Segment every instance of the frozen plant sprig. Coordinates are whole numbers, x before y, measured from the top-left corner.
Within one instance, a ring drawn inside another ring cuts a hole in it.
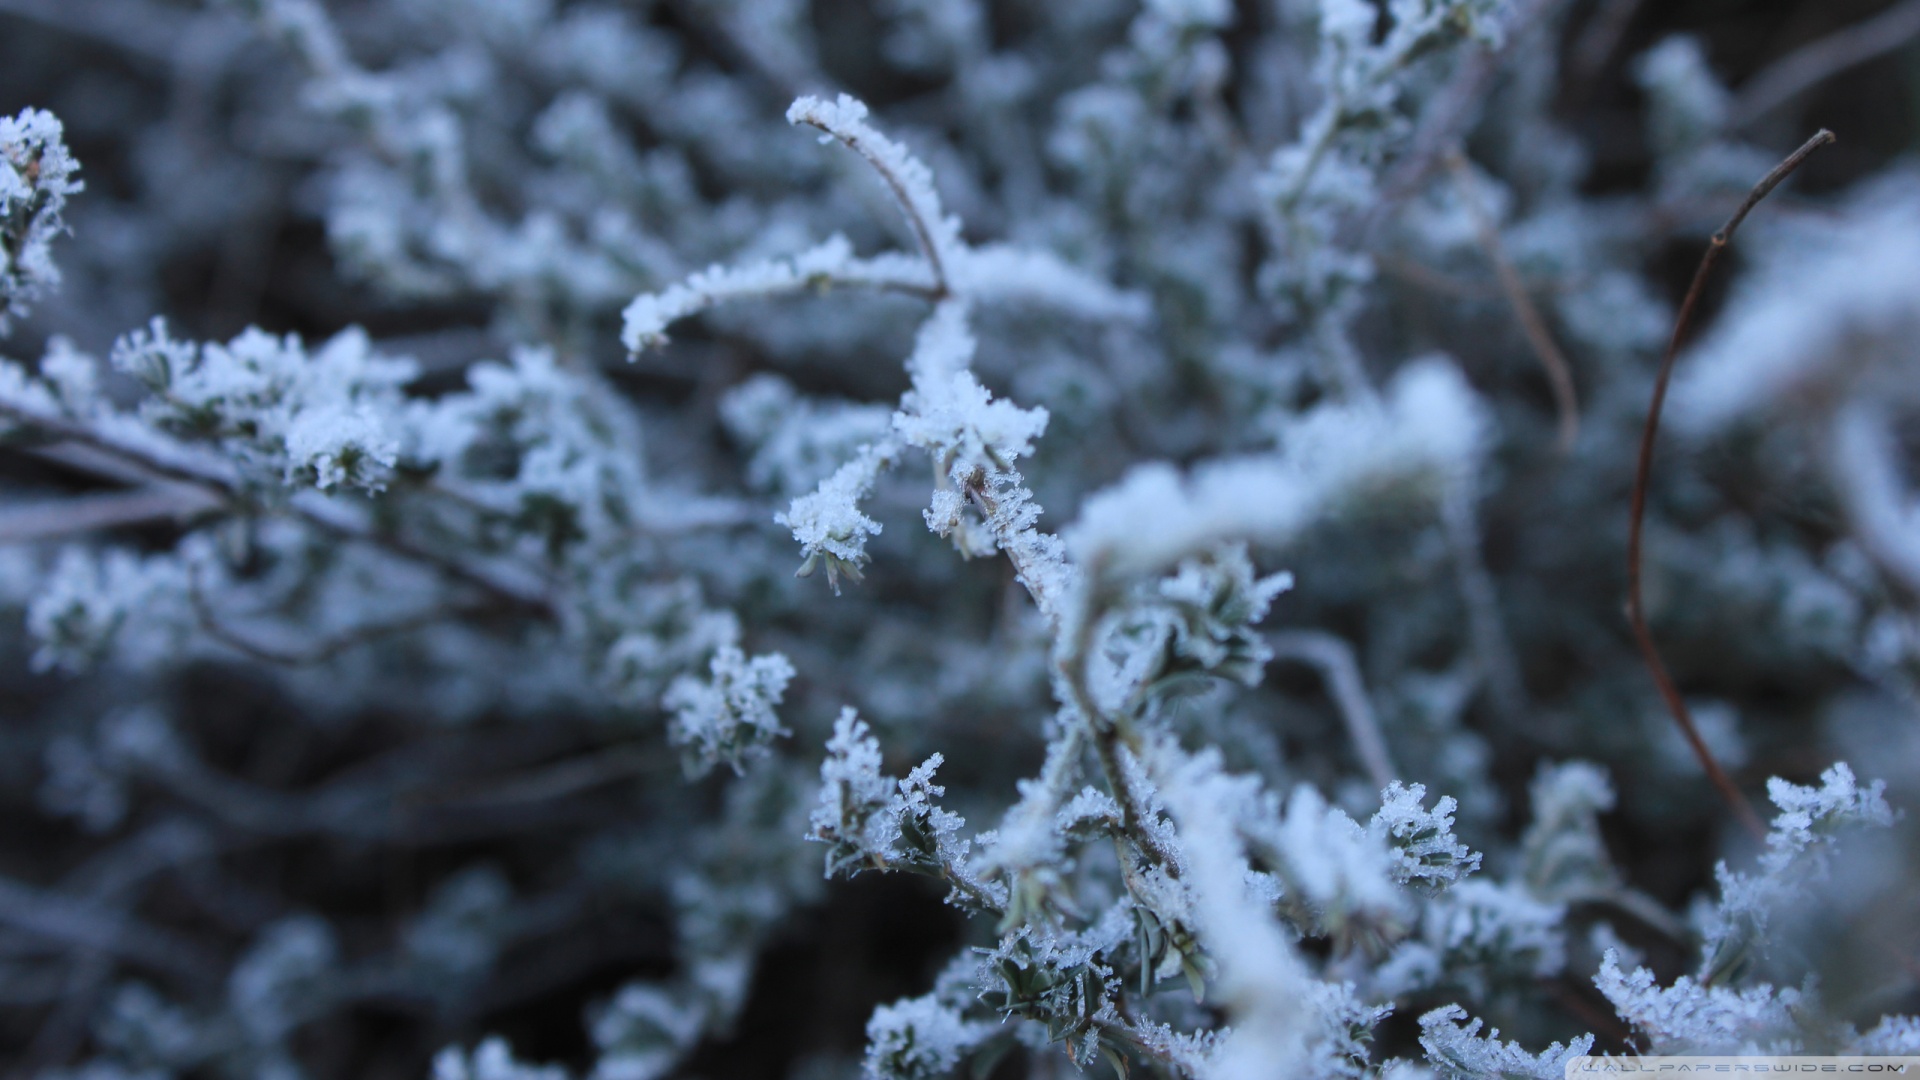
[[[1796,1015],[1803,1007],[1801,991],[1764,984],[1738,989],[1723,985],[1706,985],[1684,974],[1670,987],[1659,987],[1653,972],[1643,966],[1624,972],[1617,951],[1609,949],[1593,982],[1621,1016],[1647,1038],[1654,1054],[1788,1054],[1804,1051],[1804,1032]]]
[[[249,462],[288,485],[309,485],[321,491],[353,486],[372,493],[383,490],[398,459],[403,387],[418,374],[414,363],[377,355],[364,331],[351,327],[309,354],[297,337],[276,338],[252,329],[225,345],[183,343],[169,337],[163,320],[155,319],[148,329],[127,335],[117,342],[110,358],[115,369],[138,378],[151,393],[141,404],[141,418],[184,441],[212,443],[231,458]]]
[[[1533,1080],[1556,1080],[1564,1076],[1567,1059],[1583,1056],[1592,1048],[1593,1036],[1584,1034],[1564,1045],[1557,1041],[1540,1053],[1529,1053],[1517,1042],[1500,1040],[1498,1028],[1480,1036],[1484,1021],[1477,1018],[1468,1020],[1468,1012],[1456,1004],[1444,1006],[1420,1016],[1421,1044],[1446,1080],[1484,1080],[1491,1077]]]
[[[1722,896],[1707,923],[1699,981],[1708,984],[1735,979],[1768,949],[1772,910],[1825,879],[1832,852],[1840,834],[1862,827],[1885,828],[1895,819],[1883,796],[1883,781],[1860,787],[1849,765],[1841,761],[1822,773],[1820,789],[1801,787],[1773,777],[1768,784],[1769,794],[1781,812],[1772,820],[1757,873],[1737,872],[1721,862],[1715,869]]]
[[[816,491],[795,498],[787,510],[776,515],[774,521],[792,530],[793,538],[801,544],[804,560],[795,576],[807,577],[824,565],[829,586],[838,595],[842,576],[857,582],[863,579],[863,568],[867,562],[866,539],[881,532],[883,526],[860,510],[860,502],[869,496],[880,474],[891,464],[896,450],[889,439],[861,447],[853,458],[820,483]]]
[[[1033,453],[1033,442],[1044,433],[1049,417],[1044,408],[1023,409],[1006,400],[994,400],[969,368],[977,345],[968,327],[969,308],[965,302],[950,300],[939,304],[921,327],[906,365],[913,382],[892,422],[895,431],[905,444],[926,450],[934,459],[936,475],[947,476],[958,470],[1007,471],[1015,460]]]
[[[961,245],[960,222],[946,213],[936,192],[931,171],[906,149],[867,124],[868,106],[845,93],[831,103],[815,97],[799,97],[785,114],[789,123],[809,125],[823,132],[821,142],[838,140],[866,160],[898,200],[929,270],[935,295],[942,298],[951,290],[947,269]]]
[[[1316,110],[1305,119],[1295,140],[1273,152],[1257,182],[1271,256],[1262,270],[1262,286],[1285,302],[1289,315],[1311,332],[1326,382],[1348,398],[1365,399],[1371,387],[1345,327],[1374,271],[1371,257],[1351,243],[1353,224],[1379,199],[1378,173],[1408,127],[1400,112],[1405,70],[1423,56],[1470,37],[1485,42],[1496,41],[1504,29],[1504,5],[1494,0],[1445,0],[1435,3],[1388,4],[1389,30],[1376,42],[1377,10],[1361,0],[1323,0],[1318,6],[1317,87],[1323,96]]]
[[[666,328],[675,322],[726,302],[839,286],[876,288],[920,295],[934,295],[938,283],[926,276],[920,266],[895,258],[858,259],[846,238],[836,236],[789,259],[775,259],[740,268],[713,266],[669,287],[664,292],[644,294],[634,299],[624,311],[623,343],[635,354],[667,343]]]
[[[837,139],[868,162],[897,199],[920,252],[918,259],[893,253],[860,259],[844,237],[836,236],[789,259],[775,259],[736,269],[716,265],[660,292],[640,294],[625,308],[623,341],[632,354],[665,343],[667,326],[685,317],[732,300],[846,286],[902,292],[938,302],[955,296],[988,299],[1034,299],[1089,318],[1117,318],[1136,322],[1146,315],[1142,300],[1088,276],[1048,254],[999,245],[971,248],[961,238],[959,221],[944,210],[930,169],[909,151],[867,123],[868,107],[844,93],[834,103],[811,97],[798,98],[788,110],[788,121],[820,128],[822,143]]]
[[[1821,1006],[1818,989],[1811,977],[1800,989],[1762,982],[1739,986],[1756,959],[1768,951],[1773,914],[1823,885],[1835,849],[1862,830],[1889,828],[1896,817],[1883,798],[1884,782],[1862,786],[1844,761],[1824,771],[1818,789],[1771,778],[1767,790],[1780,812],[1773,819],[1757,874],[1733,871],[1723,863],[1718,868],[1721,898],[1707,921],[1701,968],[1664,988],[1646,966],[1626,970],[1615,950],[1608,950],[1594,982],[1620,1015],[1649,1039],[1653,1052],[1668,1054],[1783,1054],[1817,1052],[1872,1053],[1872,1034],[1863,1037],[1851,1026],[1834,1021]]]
[[[986,1040],[995,1031],[992,1024],[964,1019],[957,1010],[930,995],[879,1006],[868,1021],[865,1075],[873,1080],[936,1080],[949,1074],[965,1055]]]
[[[1450,796],[1441,796],[1430,811],[1423,806],[1427,788],[1419,783],[1408,785],[1395,781],[1382,792],[1382,806],[1368,822],[1369,833],[1387,842],[1395,879],[1403,883],[1437,891],[1464,879],[1479,869],[1483,856],[1455,838],[1452,831],[1457,801]]]
[[[1246,798],[1245,781],[1237,782],[1221,773],[1216,759],[1206,756],[1186,758],[1169,748],[1162,748],[1172,772],[1167,778],[1173,810],[1182,827],[1182,855],[1191,879],[1194,922],[1215,962],[1221,966],[1220,995],[1230,1012],[1233,1030],[1215,1050],[1210,1070],[1219,1076],[1250,1079],[1279,1064],[1297,1062],[1304,1054],[1312,1023],[1308,1015],[1310,976],[1284,931],[1264,908],[1247,893],[1245,851],[1235,839],[1235,804]],[[1302,823],[1311,810],[1304,808],[1289,816]]]
[[[1613,867],[1599,828],[1598,814],[1614,808],[1616,797],[1607,773],[1589,762],[1543,763],[1530,788],[1534,817],[1521,839],[1521,851],[1528,887],[1540,897],[1569,901],[1603,895],[1618,886],[1618,871]]]
[[[865,723],[847,708],[837,720],[821,770],[821,791],[807,838],[827,844],[826,869],[828,877],[870,869],[899,869],[936,876],[951,885],[950,902],[971,910],[997,910],[1006,904],[1005,888],[980,879],[970,865],[970,841],[958,837],[965,820],[934,803],[945,790],[931,780],[943,759],[937,753],[897,782],[881,773],[880,746]]]
[[[1294,579],[1286,573],[1257,577],[1244,545],[1226,545],[1208,556],[1184,559],[1174,573],[1148,584],[1117,616],[1116,634],[1126,645],[1125,677],[1138,694],[1168,694],[1187,684],[1205,684],[1208,676],[1227,679],[1249,687],[1257,684],[1273,652],[1253,628],[1265,617],[1273,599],[1292,587]]]
[[[866,159],[895,194],[918,241],[931,285],[923,294],[937,303],[920,330],[906,365],[913,382],[893,418],[894,434],[863,445],[812,493],[798,497],[775,521],[789,527],[802,546],[802,577],[823,565],[836,595],[842,575],[858,582],[868,558],[864,542],[882,527],[858,507],[904,446],[921,447],[934,456],[939,482],[966,489],[988,520],[995,517],[992,489],[1006,486],[1006,504],[1025,507],[1030,497],[1016,481],[1008,486],[1012,461],[1031,452],[1048,419],[1045,409],[1024,409],[992,396],[969,369],[976,343],[968,326],[972,296],[1019,295],[1022,282],[1032,296],[1093,317],[1140,317],[1138,300],[1080,276],[1047,257],[997,247],[976,252],[961,241],[958,221],[944,212],[927,166],[866,123],[867,107],[845,94],[833,104],[801,97],[789,111],[789,121],[821,128],[824,142],[838,139]],[[627,308],[625,340],[631,352],[662,341],[669,323],[727,299],[792,291],[799,286],[904,280],[868,271],[839,238],[794,259],[738,270],[715,267],[662,293],[641,295]],[[995,534],[989,521],[983,531],[968,524],[958,495],[937,493],[926,522],[941,535],[955,535],[963,553],[972,554],[978,533]],[[1058,557],[1032,542],[1031,519],[1003,517],[996,544],[1020,538],[1039,563],[1058,563]],[[960,266],[973,268],[955,279],[949,273]],[[893,274],[903,265],[891,260],[883,265]]]
[[[66,230],[62,214],[68,196],[82,191],[85,185],[74,177],[80,168],[65,146],[61,121],[45,110],[28,108],[11,117],[0,117],[0,337],[9,331],[12,320],[27,315],[30,303],[59,282],[60,274],[51,252],[52,240]]]
[[[673,714],[668,729],[669,741],[685,748],[689,773],[700,776],[722,761],[738,772],[745,758],[765,755],[773,738],[788,734],[774,711],[795,673],[787,659],[778,653],[748,658],[736,647],[726,646],[717,651],[711,663],[709,680],[702,681],[686,674],[674,680],[662,702]]]
[[[1896,817],[1884,798],[1885,782],[1880,779],[1862,787],[1846,762],[1836,763],[1821,774],[1819,789],[1797,785],[1774,776],[1767,783],[1768,796],[1780,811],[1771,822],[1762,871],[1777,876],[1796,864],[1820,865],[1819,856],[1829,848],[1837,831],[1858,826],[1889,827]]]

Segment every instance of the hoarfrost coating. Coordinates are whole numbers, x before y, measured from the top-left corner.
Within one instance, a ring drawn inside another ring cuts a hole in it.
[[[1712,754],[1778,811],[1764,840],[1743,847],[1665,712],[1619,615],[1628,477],[1671,312],[1664,260],[1701,244],[1790,139],[1779,85],[1820,83],[1905,38],[1810,1],[1754,41],[1837,32],[1729,87],[1730,30],[1670,36],[1685,6],[1478,0],[1087,0],[1070,4],[320,0],[1,4],[0,169],[0,601],[13,615],[0,891],[0,1043],[22,1076],[657,1080],[674,1076],[1371,1078],[1551,1077],[1589,1051],[1920,1053],[1913,800],[1920,791],[1920,543],[1914,542],[1911,165],[1854,159],[1777,196],[1748,228],[1726,304],[1683,358],[1649,509],[1646,606]]]

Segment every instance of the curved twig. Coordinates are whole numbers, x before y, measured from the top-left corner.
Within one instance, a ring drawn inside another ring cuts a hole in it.
[[[1747,215],[1816,150],[1837,140],[1830,130],[1822,129],[1762,178],[1722,228],[1713,234],[1676,316],[1673,331],[1658,370],[1648,413],[1640,441],[1630,503],[1627,567],[1628,587],[1627,610],[1636,643],[1666,705],[1714,786],[1748,831],[1758,839],[1764,839],[1767,830],[1751,804],[1727,776],[1699,734],[1690,713],[1665,667],[1645,619],[1641,585],[1644,517],[1656,435],[1677,354],[1712,269]]]
[[[943,299],[952,292],[945,257],[949,239],[957,231],[941,207],[930,171],[910,151],[865,123],[866,107],[844,95],[833,105],[808,96],[796,100],[786,116],[790,123],[804,124],[824,132],[867,161],[895,197],[930,269],[935,299]]]

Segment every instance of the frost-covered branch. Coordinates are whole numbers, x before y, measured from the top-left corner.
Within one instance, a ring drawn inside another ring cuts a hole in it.
[[[776,259],[741,268],[712,267],[673,285],[661,293],[640,295],[625,309],[622,340],[632,354],[666,343],[666,328],[674,322],[713,307],[729,302],[839,287],[871,288],[894,291],[936,300],[946,291],[938,279],[929,279],[922,266],[896,257],[857,259],[845,237],[836,236],[789,259]]]
[[[935,187],[931,171],[908,151],[867,123],[868,109],[863,103],[844,93],[831,103],[809,95],[796,99],[785,115],[788,123],[809,125],[825,133],[821,141],[837,140],[868,162],[883,181],[899,204],[930,272],[934,299],[942,299],[950,293],[949,268],[962,245],[959,220],[946,214]]]

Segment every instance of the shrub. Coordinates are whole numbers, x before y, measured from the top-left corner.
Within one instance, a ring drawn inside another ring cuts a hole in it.
[[[1644,596],[1701,735],[1677,736],[1621,617],[1630,478],[1672,312],[1662,255],[1697,248],[1776,158],[1768,117],[1815,82],[1811,47],[1729,92],[1697,37],[1636,44],[1646,183],[1607,181],[1594,116],[1632,5],[1509,0],[1077,1],[1073,4],[239,0],[202,10],[159,0],[13,9],[105,82],[0,119],[0,329],[20,357],[0,365],[9,501],[0,511],[15,709],[0,908],[6,1041],[32,1076],[426,1075],[440,1080],[783,1073],[896,1079],[1105,1071],[1175,1077],[1552,1077],[1588,1050],[1917,1053],[1913,839],[1892,806],[1913,795],[1920,558],[1904,476],[1919,219],[1907,165],[1854,166],[1755,215],[1731,293],[1682,363],[1648,517]],[[914,944],[878,960],[858,875],[925,879],[895,893]],[[115,95],[116,65],[163,69],[175,95],[165,108]],[[1719,835],[1762,781],[1778,813],[1754,843]],[[8,93],[59,82],[23,59]],[[1732,770],[1724,806],[1702,766]]]

